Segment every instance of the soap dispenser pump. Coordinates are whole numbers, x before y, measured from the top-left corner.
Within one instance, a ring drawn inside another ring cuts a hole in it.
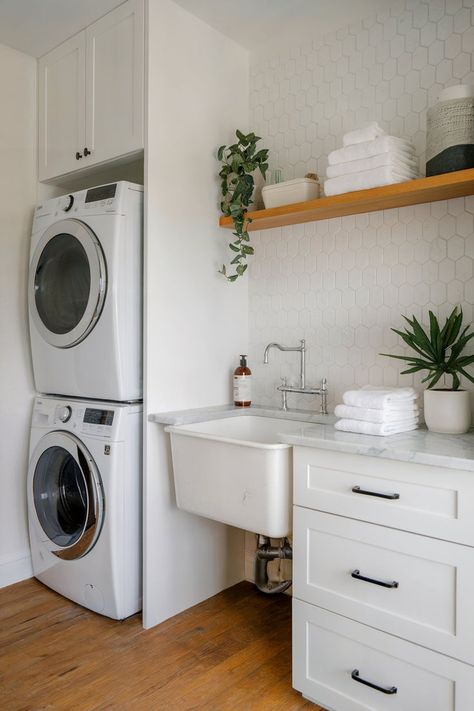
[[[249,407],[251,404],[251,381],[252,375],[250,370],[247,365],[247,355],[240,355],[240,365],[235,369],[233,377],[233,389],[234,405],[238,407]]]

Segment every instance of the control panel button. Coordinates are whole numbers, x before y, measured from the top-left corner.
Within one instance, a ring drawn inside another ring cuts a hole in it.
[[[59,210],[65,212],[69,212],[72,208],[74,204],[74,196],[70,194],[62,197],[59,199],[58,204]]]
[[[58,417],[61,422],[65,423],[69,421],[72,415],[72,408],[69,406],[64,406],[59,408],[58,413]]]

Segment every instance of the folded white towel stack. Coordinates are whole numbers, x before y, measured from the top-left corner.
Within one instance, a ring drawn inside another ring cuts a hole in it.
[[[349,132],[343,136],[343,148],[332,151],[328,157],[327,179],[324,186],[325,192],[328,196],[402,182],[418,177],[418,173],[414,147],[409,141],[392,136],[385,135],[384,131],[375,121],[365,127]]]
[[[335,428],[342,431],[383,436],[409,431],[417,428],[419,420],[419,409],[417,403],[417,394],[413,388],[398,388],[388,389],[367,386],[359,390],[351,390],[343,393],[343,403],[335,408],[335,416],[342,418],[336,422]]]
[[[347,146],[372,140],[380,136],[385,135],[385,131],[379,126],[377,122],[372,122],[363,127],[346,133],[343,137],[343,145]]]

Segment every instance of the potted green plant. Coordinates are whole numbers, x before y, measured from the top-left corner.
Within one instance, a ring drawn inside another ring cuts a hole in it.
[[[268,166],[268,149],[257,150],[256,145],[262,139],[253,133],[245,134],[236,129],[237,142],[227,147],[224,145],[219,148],[217,156],[223,165],[219,173],[222,194],[221,209],[224,215],[231,217],[234,227],[233,235],[236,239],[228,244],[234,256],[230,263],[235,269],[235,274],[228,274],[225,264],[219,272],[230,282],[234,282],[245,273],[248,266],[246,258],[254,253],[253,247],[249,244],[250,240],[247,228],[251,220],[246,214],[251,203],[254,189],[254,178],[253,173],[258,170],[265,179]]]
[[[469,392],[460,388],[460,375],[474,384],[474,379],[466,369],[474,363],[474,355],[462,355],[469,342],[474,336],[474,332],[468,333],[470,324],[462,328],[463,316],[462,309],[455,307],[441,329],[438,318],[429,310],[430,329],[425,330],[413,315],[411,319],[403,316],[409,327],[402,331],[392,328],[415,353],[414,355],[396,355],[384,353],[380,355],[406,361],[409,367],[401,374],[411,374],[421,371],[429,371],[422,382],[429,384],[424,393],[424,415],[427,428],[434,432],[455,434],[467,432],[471,425],[471,409]],[[447,377],[452,377],[452,387],[434,388],[443,379],[444,385]]]

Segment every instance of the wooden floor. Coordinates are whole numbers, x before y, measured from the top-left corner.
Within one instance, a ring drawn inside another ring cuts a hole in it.
[[[0,710],[5,711],[195,711],[296,711],[302,709],[322,710],[306,701],[291,688],[291,599],[283,595],[274,597],[262,595],[249,583],[242,583],[181,614],[150,630],[143,630],[139,616],[116,622],[92,613],[66,600],[33,579],[0,590]]]

